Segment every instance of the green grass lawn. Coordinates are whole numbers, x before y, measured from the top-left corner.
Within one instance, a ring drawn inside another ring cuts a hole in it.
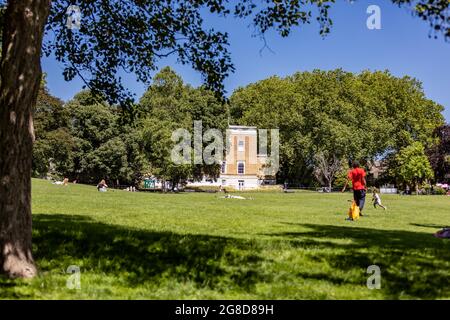
[[[438,229],[450,224],[450,196],[408,196],[386,195],[382,197],[388,211],[372,208],[369,196],[366,203],[365,216],[356,222],[345,221],[350,194],[322,194],[314,192],[282,193],[244,193],[253,200],[221,199],[217,194],[201,193],[168,194],[132,193],[116,190],[101,194],[93,187],[80,185],[56,186],[47,181],[33,180],[33,227],[34,255],[40,271],[40,276],[32,280],[10,280],[0,277],[0,298],[51,299],[431,299],[450,299],[450,241],[437,239],[431,235]],[[365,284],[370,275],[365,272],[369,265],[378,265],[381,269],[381,290],[369,290]],[[81,290],[67,289],[66,282],[71,275],[65,272],[71,264],[81,268]]]

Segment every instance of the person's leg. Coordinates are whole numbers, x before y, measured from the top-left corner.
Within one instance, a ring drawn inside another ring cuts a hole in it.
[[[365,202],[366,193],[365,190],[359,190],[359,201],[358,206],[360,210],[360,214],[362,217],[362,212],[364,208]]]
[[[360,190],[353,190],[354,200],[357,206],[359,207],[360,203],[361,193],[360,195]]]
[[[353,190],[353,200],[357,203],[358,203],[358,199],[357,192],[356,190]]]
[[[353,200],[355,201],[356,205],[359,205],[359,195],[358,190],[353,190]]]

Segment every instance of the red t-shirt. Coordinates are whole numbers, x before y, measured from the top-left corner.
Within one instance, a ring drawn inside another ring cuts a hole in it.
[[[360,190],[365,189],[365,185],[363,179],[366,175],[365,170],[361,168],[355,168],[351,170],[350,170],[348,174],[349,179],[352,181],[352,186],[353,190]]]

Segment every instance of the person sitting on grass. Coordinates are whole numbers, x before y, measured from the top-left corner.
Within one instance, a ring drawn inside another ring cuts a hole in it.
[[[55,181],[51,183],[57,185],[62,185],[67,186],[68,184],[68,178],[66,178],[62,181]]]
[[[352,185],[354,200],[356,204],[359,208],[360,216],[363,216],[362,212],[364,207],[366,194],[366,178],[365,180],[366,172],[362,167],[361,169],[358,161],[353,161],[352,165],[353,169],[349,171],[347,180],[342,190],[344,192],[349,182],[352,181]]]
[[[433,235],[437,238],[445,239],[446,237],[447,239],[450,238],[450,228],[448,227],[446,227],[441,230],[440,230]]]
[[[376,208],[377,205],[384,209],[384,210],[388,209],[386,207],[382,205],[380,195],[378,193],[376,188],[374,188],[373,191],[373,195],[372,200],[374,208]]]
[[[98,191],[102,192],[106,192],[108,187],[106,184],[105,180],[103,178],[97,186]]]

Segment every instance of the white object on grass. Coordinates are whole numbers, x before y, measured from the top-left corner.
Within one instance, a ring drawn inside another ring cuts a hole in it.
[[[220,198],[236,199],[247,200],[247,198],[241,196],[227,195]],[[248,198],[251,199],[253,198]]]

